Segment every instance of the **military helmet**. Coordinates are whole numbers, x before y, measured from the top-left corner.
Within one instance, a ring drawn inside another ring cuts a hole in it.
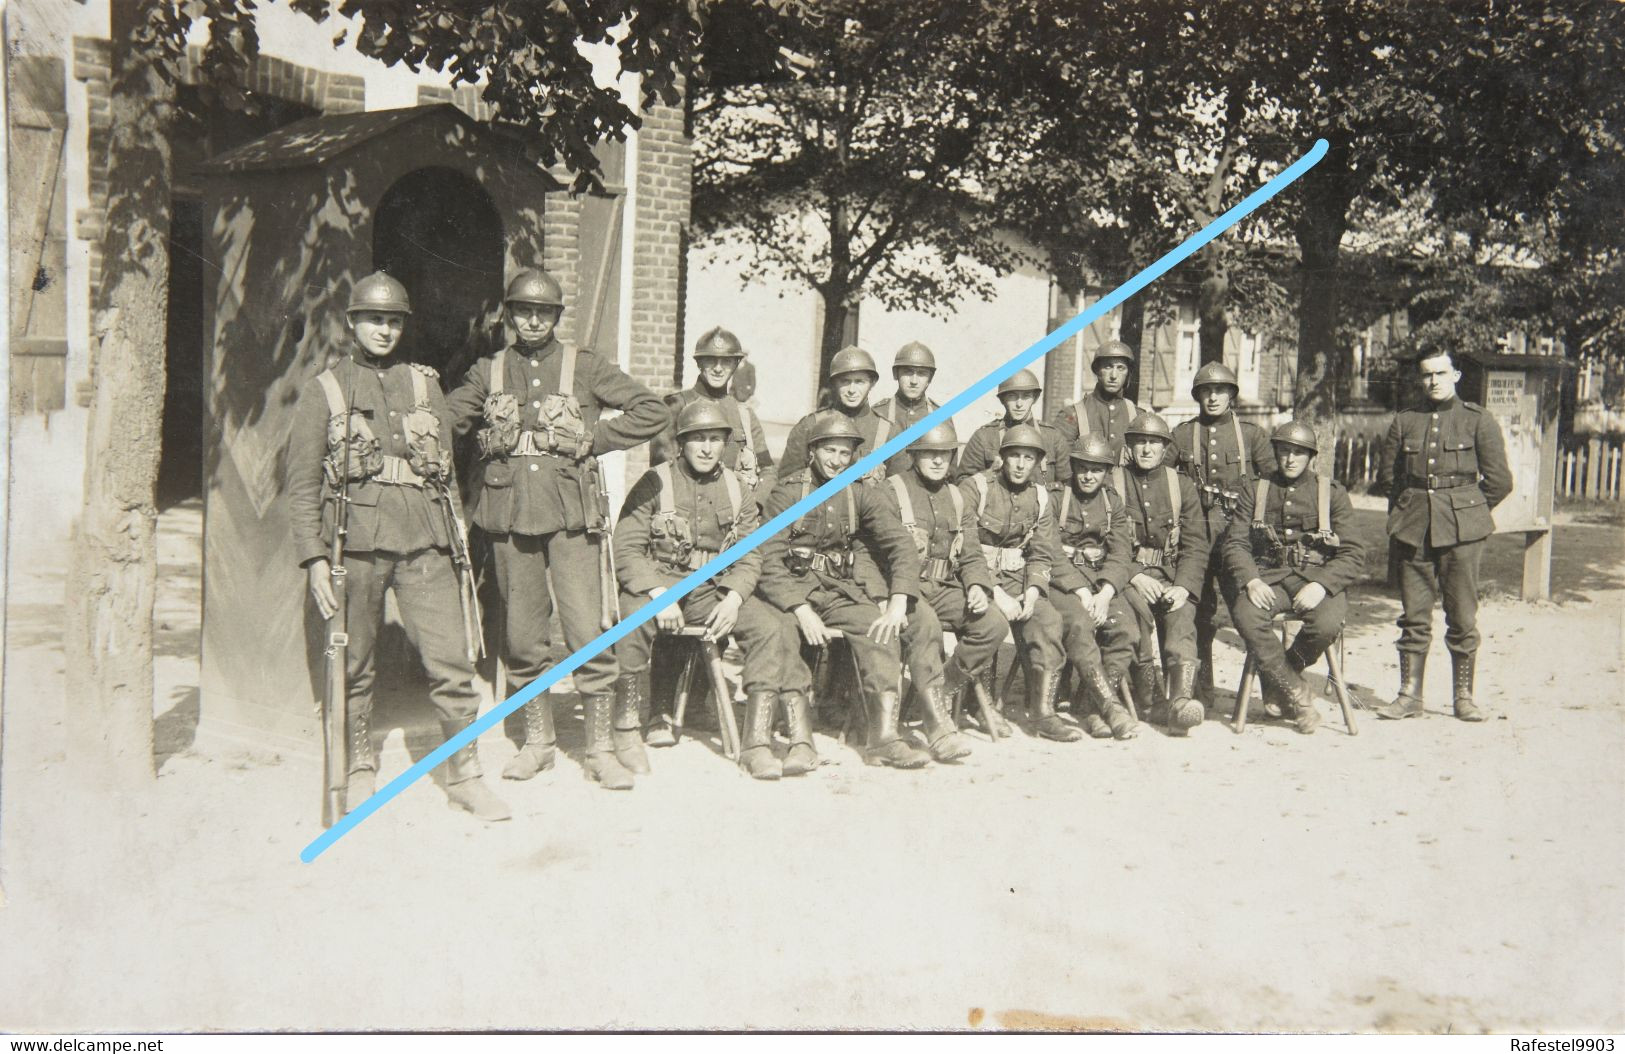
[[[1018,424],[1002,432],[998,449],[1001,454],[1007,450],[1017,448],[1026,448],[1036,450],[1042,455],[1047,449],[1042,436],[1035,426],[1028,424]]]
[[[1106,436],[1096,433],[1089,433],[1078,436],[1069,455],[1070,460],[1075,463],[1089,464],[1116,465],[1118,461],[1111,442]]]
[[[879,373],[873,358],[868,352],[855,346],[847,346],[836,353],[831,362],[828,377],[832,378],[847,373],[866,372],[878,381]]]
[[[1318,453],[1318,439],[1315,432],[1309,425],[1295,421],[1288,421],[1278,426],[1272,433],[1271,440],[1273,444],[1287,444],[1303,448],[1313,453]]]
[[[410,302],[406,289],[399,281],[380,271],[368,275],[358,280],[352,287],[346,313],[362,311],[374,311],[411,314]]]
[[[861,430],[844,414],[833,411],[824,411],[816,415],[807,443],[809,450],[818,443],[831,439],[851,439],[861,446],[865,440]]]
[[[1091,363],[1091,369],[1097,371],[1101,364],[1115,360],[1125,362],[1131,366],[1135,363],[1136,357],[1132,349],[1124,342],[1120,340],[1112,340],[1103,345],[1096,353]]]
[[[717,325],[700,337],[695,346],[694,358],[707,357],[741,359],[745,356],[741,343],[736,335]]]
[[[1239,385],[1235,372],[1222,362],[1212,362],[1204,365],[1198,370],[1193,380],[1191,391],[1194,398],[1203,385],[1226,385],[1232,388],[1234,394],[1239,392]]]
[[[959,445],[956,432],[951,421],[943,421],[929,430],[909,448],[914,451],[955,451]]]
[[[894,371],[900,367],[914,367],[935,370],[936,365],[933,353],[925,344],[916,341],[904,345],[896,354],[893,365]]]
[[[1171,442],[1173,437],[1167,422],[1160,415],[1150,412],[1142,412],[1133,419],[1125,430],[1125,437],[1148,436]]]
[[[998,385],[997,392],[999,396],[1012,392],[1042,392],[1042,384],[1036,374],[1027,369],[1021,369]]]
[[[675,433],[679,439],[689,433],[703,430],[718,429],[732,433],[733,428],[719,405],[710,400],[697,399],[687,404],[679,413],[676,420]]]
[[[520,271],[509,283],[504,298],[505,303],[524,303],[563,308],[564,304],[562,288],[554,278],[543,270],[529,269]]]

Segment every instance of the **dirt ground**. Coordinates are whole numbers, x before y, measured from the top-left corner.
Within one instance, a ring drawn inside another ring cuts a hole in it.
[[[1470,727],[1448,717],[1448,665],[1437,642],[1425,719],[1389,724],[1361,711],[1357,738],[1332,718],[1311,738],[1262,720],[1237,737],[1216,716],[1182,742],[1148,729],[1133,743],[981,742],[965,764],[904,773],[866,768],[854,753],[820,736],[825,767],[806,779],[758,785],[697,739],[654,755],[655,773],[625,795],[601,791],[581,778],[579,721],[563,719],[560,766],[529,783],[499,785],[517,818],[487,828],[448,808],[440,788],[420,782],[309,866],[296,854],[317,833],[317,759],[198,745],[196,510],[167,518],[158,651],[159,776],[146,796],[113,806],[74,783],[62,747],[61,581],[54,549],[13,560],[0,801],[0,1029],[53,1031],[326,1028],[850,1027],[1442,1032],[1625,1031],[1625,791],[1621,658],[1625,562],[1618,519],[1560,526],[1551,605],[1516,601],[1519,540],[1498,537],[1490,552],[1479,684],[1493,721]],[[1346,669],[1366,700],[1393,692],[1396,602],[1376,580],[1355,590]],[[1235,684],[1243,656],[1227,629],[1219,658],[1221,682]],[[397,730],[383,751],[386,776],[407,766],[410,750]],[[487,770],[498,771],[514,746],[496,734],[482,742]],[[1380,537],[1380,515],[1362,513],[1368,538]]]

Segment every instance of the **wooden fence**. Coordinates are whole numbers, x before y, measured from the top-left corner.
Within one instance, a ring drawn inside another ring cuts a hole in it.
[[[1621,500],[1622,441],[1617,436],[1572,436],[1564,439],[1560,447],[1557,470],[1557,498],[1562,499],[1581,499],[1617,502]]]
[[[1355,493],[1364,493],[1378,477],[1385,431],[1368,433],[1352,431],[1338,433],[1332,443],[1331,467],[1334,477]]]

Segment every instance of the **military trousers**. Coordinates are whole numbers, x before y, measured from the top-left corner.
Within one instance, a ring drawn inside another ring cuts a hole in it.
[[[731,635],[738,643],[743,654],[742,685],[747,692],[778,691],[785,685],[785,652],[799,650],[796,627],[790,618],[755,596],[747,596],[743,600]],[[658,629],[653,619],[623,637],[614,647],[621,674],[641,674],[648,670]],[[686,622],[691,625],[702,625],[724,596],[722,590],[707,581],[678,602]],[[620,615],[627,617],[649,602],[651,598],[622,591]]]
[[[819,588],[809,597],[809,601],[827,627],[841,630],[854,655],[866,688],[870,691],[900,690],[902,666],[906,663],[915,684],[923,688],[939,681],[942,675],[941,621],[928,603],[916,602],[900,637],[882,645],[866,636],[869,628],[883,613],[880,602],[859,603],[843,593]]]
[[[568,530],[543,535],[491,534],[490,539],[498,589],[503,599],[503,645],[508,667],[510,693],[528,685],[547,668],[550,635],[548,621],[553,605],[557,607],[565,642],[572,654],[601,634],[601,609],[600,540],[584,530]],[[619,672],[613,648],[604,650],[575,671],[573,678],[577,690],[585,695],[609,692]]]
[[[1392,542],[1399,560],[1399,580],[1402,611],[1398,623],[1400,634],[1398,649],[1404,653],[1426,654],[1431,644],[1433,610],[1436,599],[1442,598],[1446,628],[1445,645],[1452,654],[1469,655],[1476,653],[1480,642],[1476,619],[1477,615],[1479,571],[1485,539],[1435,548],[1425,538],[1422,546],[1411,546],[1397,540]]]
[[[1244,588],[1228,596],[1232,621],[1249,650],[1264,667],[1285,661],[1284,648],[1272,622],[1275,615],[1283,614],[1302,620],[1303,625],[1296,639],[1295,649],[1305,660],[1306,669],[1321,657],[1345,625],[1347,614],[1347,599],[1344,593],[1330,594],[1314,608],[1301,614],[1294,612],[1291,600],[1310,583],[1302,575],[1292,574],[1272,585],[1273,601],[1269,610],[1260,609],[1249,599]]]
[[[1018,653],[1028,668],[1036,670],[1060,671],[1065,661],[1063,646],[1063,628],[1061,616],[1046,595],[1047,590],[1040,590],[1039,597],[1031,616],[1027,619],[1010,621],[1011,633],[1016,643]],[[996,584],[1019,603],[1024,597],[1025,589],[1021,572],[1001,572],[996,579]]]
[[[1210,538],[1215,539],[1209,553],[1200,596],[1191,598],[1196,602],[1195,620],[1199,654],[1210,654],[1213,639],[1217,632],[1217,620],[1220,611],[1224,577],[1223,538],[1230,525],[1231,518],[1221,505],[1216,504],[1205,513]]]
[[[1081,675],[1096,667],[1102,668],[1109,675],[1126,673],[1132,661],[1139,636],[1137,620],[1122,596],[1114,595],[1108,606],[1106,624],[1097,627],[1084,609],[1082,601],[1073,593],[1051,586],[1048,599],[1061,617],[1063,650],[1069,664]]]
[[[987,608],[979,614],[971,613],[966,604],[966,590],[957,584],[923,582],[919,606],[929,606],[935,613],[942,628],[954,633],[956,641],[955,653],[949,662],[965,675],[974,677],[992,660],[1009,632],[1009,623],[989,596]]]
[[[477,717],[479,698],[474,686],[475,666],[468,658],[458,578],[449,554],[435,548],[405,554],[382,551],[345,553],[346,629],[349,639],[346,656],[348,706],[352,727],[371,713],[376,675],[376,648],[378,632],[384,618],[385,590],[393,590],[408,639],[417,651],[430,682],[430,698],[443,725],[463,725]]]
[[[1123,598],[1135,617],[1139,639],[1135,660],[1142,662],[1157,661],[1159,645],[1163,666],[1194,664],[1197,658],[1196,639],[1196,598],[1192,597],[1176,610],[1170,610],[1166,602],[1151,605],[1131,582],[1123,591]],[[1157,577],[1167,583],[1166,576],[1158,572]]]

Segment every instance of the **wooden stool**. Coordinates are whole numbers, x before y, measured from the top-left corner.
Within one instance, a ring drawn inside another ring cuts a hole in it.
[[[1336,695],[1348,733],[1352,736],[1358,732],[1342,671],[1341,654],[1343,647],[1343,634],[1340,629],[1337,637],[1325,651],[1329,682]],[[1257,663],[1250,647],[1245,658],[1240,684],[1236,694],[1236,702],[1232,725],[1234,731],[1239,734],[1245,731],[1248,711],[1254,681],[1257,674]],[[1272,620],[1278,627],[1283,647],[1287,647],[1289,630],[1294,634],[1302,629],[1302,620],[1287,614],[1277,614]]]
[[[687,707],[697,666],[703,661],[709,678],[709,694],[718,725],[721,751],[728,759],[737,761],[740,753],[740,739],[731,695],[725,678],[721,656],[715,642],[706,638],[707,629],[703,626],[687,626],[674,633],[660,632],[656,638],[690,642],[677,681],[673,722],[674,739],[681,737]]]

